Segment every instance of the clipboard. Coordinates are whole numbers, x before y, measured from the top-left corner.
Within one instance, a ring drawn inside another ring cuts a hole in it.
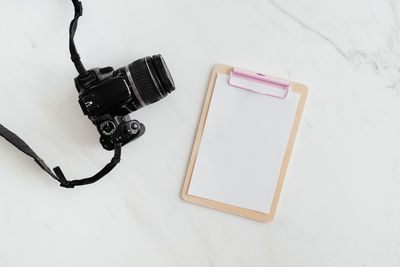
[[[199,124],[186,174],[181,196],[185,201],[255,220],[263,222],[270,222],[274,218],[293,147],[308,93],[308,89],[305,85],[294,82],[236,68],[218,63],[213,69]],[[234,127],[238,127],[238,133],[232,127],[232,123],[237,123],[231,117],[243,118]],[[251,121],[249,128],[246,128],[246,120]],[[235,146],[240,150],[235,154]],[[233,103],[243,105],[234,107]],[[252,126],[258,130],[252,132]],[[276,138],[277,142],[268,139]],[[269,174],[264,176],[264,171]],[[270,120],[264,120],[264,116]],[[253,150],[256,155],[252,156]],[[277,145],[279,142],[284,145]],[[217,169],[222,166],[222,170]]]

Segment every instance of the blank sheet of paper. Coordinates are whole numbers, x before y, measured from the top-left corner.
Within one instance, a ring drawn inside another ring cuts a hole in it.
[[[283,99],[262,95],[228,85],[228,75],[218,74],[197,158],[189,187],[188,194],[264,213],[269,213],[287,145],[295,117],[300,95],[299,93],[291,92]]]

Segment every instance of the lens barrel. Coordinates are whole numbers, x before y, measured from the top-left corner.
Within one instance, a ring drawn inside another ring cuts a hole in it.
[[[139,59],[125,67],[125,72],[130,85],[130,89],[132,92],[132,100],[134,105],[138,109],[146,105],[149,105],[160,100],[176,89],[175,85],[167,66],[161,55],[155,55]]]

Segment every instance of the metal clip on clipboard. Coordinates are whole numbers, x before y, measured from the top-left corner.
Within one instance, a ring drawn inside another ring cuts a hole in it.
[[[232,86],[253,92],[258,94],[270,96],[279,98],[283,99],[286,98],[289,92],[290,88],[289,82],[282,80],[266,76],[266,75],[251,72],[235,68],[233,68],[231,72],[230,70],[228,84]]]

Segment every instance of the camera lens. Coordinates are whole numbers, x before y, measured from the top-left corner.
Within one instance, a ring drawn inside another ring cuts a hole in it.
[[[176,89],[175,85],[167,66],[161,55],[154,55],[156,56],[146,57],[138,60],[125,67],[126,75],[130,84],[130,88],[132,92],[132,100],[134,105],[137,109],[156,102],[160,100]]]

